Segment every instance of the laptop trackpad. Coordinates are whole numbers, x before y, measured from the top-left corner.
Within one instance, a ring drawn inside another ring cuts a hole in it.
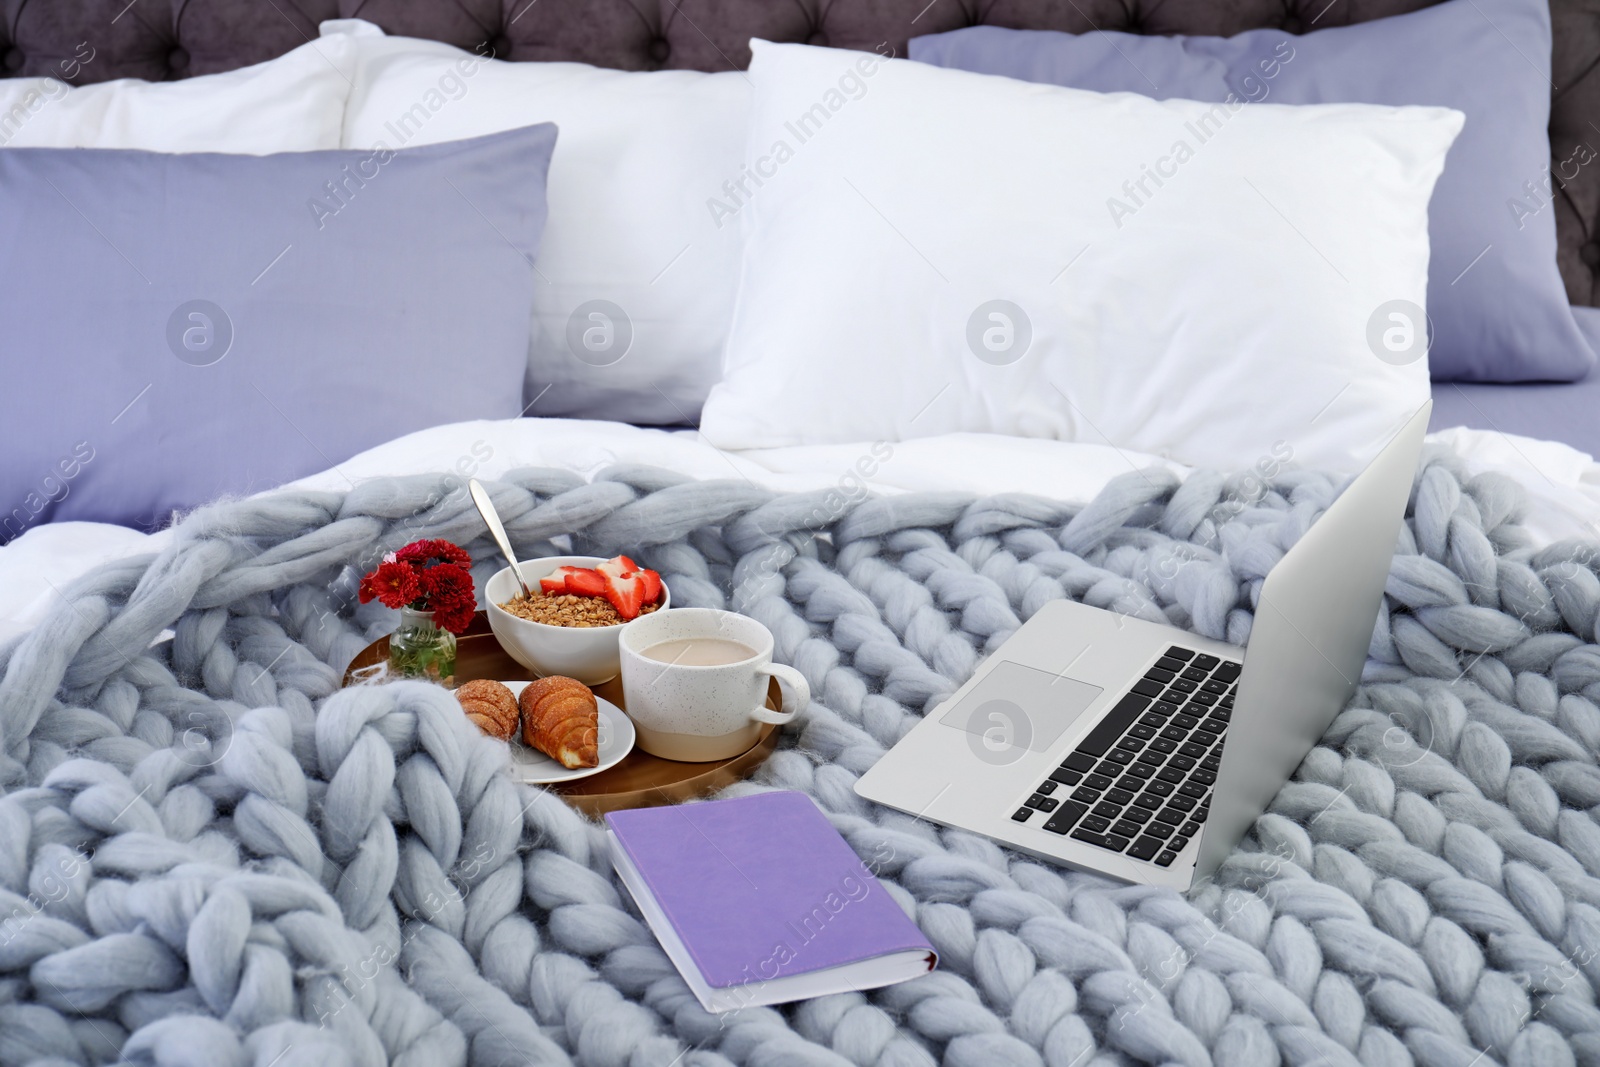
[[[1000,663],[958,703],[938,719],[942,724],[969,732],[975,754],[989,762],[1010,762],[1021,755],[1021,750],[1048,751],[1067,728],[1103,691],[1101,687],[1010,661]]]

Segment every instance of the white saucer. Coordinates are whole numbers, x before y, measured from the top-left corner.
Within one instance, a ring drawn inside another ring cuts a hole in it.
[[[634,747],[636,734],[633,723],[621,709],[604,699],[596,696],[598,716],[598,766],[570,769],[524,742],[519,731],[509,743],[512,765],[508,770],[514,778],[527,784],[552,784],[584,778],[608,769],[622,760]],[[518,697],[529,681],[502,682]]]

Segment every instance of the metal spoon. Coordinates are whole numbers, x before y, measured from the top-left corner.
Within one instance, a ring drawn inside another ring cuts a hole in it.
[[[532,592],[520,572],[520,565],[512,549],[504,527],[488,493],[476,479],[471,479],[468,484],[470,494],[496,543],[507,560],[524,596],[531,598]]]

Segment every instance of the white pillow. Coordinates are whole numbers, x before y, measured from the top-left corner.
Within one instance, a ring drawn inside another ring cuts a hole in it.
[[[1424,107],[1219,105],[1080,91],[938,68],[856,52],[754,41],[750,75],[755,87],[747,163],[767,178],[742,209],[746,237],[740,291],[721,383],[712,390],[700,428],[710,442],[728,449],[908,438],[963,430],[1101,442],[1207,466],[1238,468],[1287,448],[1305,465],[1343,471],[1360,466],[1430,395],[1425,358],[1399,366],[1375,356],[1368,327],[1392,328],[1389,311],[1426,300],[1428,199],[1463,117],[1456,111]]]
[[[362,39],[359,75],[347,116],[345,147],[398,147],[458,139],[549,121],[560,129],[548,177],[548,218],[535,268],[534,327],[527,395],[531,415],[597,417],[656,425],[694,422],[717,374],[737,286],[740,242],[736,218],[718,216],[711,205],[725,182],[739,179],[750,89],[743,73],[625,72],[572,63],[517,63],[488,60],[440,43],[404,38]]]
[[[50,77],[0,80],[0,146],[123,148],[170,152],[216,152],[254,154],[338,148],[353,66],[350,37],[335,33],[307,43],[273,60],[227,72],[162,83],[123,79],[74,87]],[[77,66],[90,71],[99,57],[92,46],[62,64],[62,76],[75,76]]]

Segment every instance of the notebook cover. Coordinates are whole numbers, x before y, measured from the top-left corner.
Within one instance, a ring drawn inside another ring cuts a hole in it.
[[[780,791],[718,801],[619,811],[605,817],[694,960],[708,986],[724,988],[839,966],[893,952],[921,950],[936,958],[930,944],[807,795],[792,791]]]

